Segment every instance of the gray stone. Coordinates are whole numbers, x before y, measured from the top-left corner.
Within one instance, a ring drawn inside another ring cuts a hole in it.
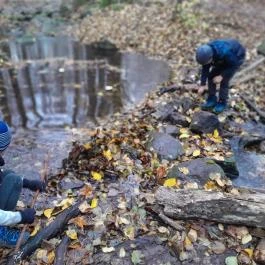
[[[168,178],[171,178],[176,177],[182,181],[187,182],[195,182],[202,186],[209,180],[209,175],[212,173],[218,173],[222,176],[225,176],[223,169],[212,160],[207,158],[199,158],[193,160],[184,162],[179,164],[171,169],[168,174]],[[186,175],[179,170],[179,168],[184,168],[182,167],[188,168],[189,172],[187,175]]]
[[[154,150],[158,155],[160,159],[174,160],[180,156],[183,155],[184,151],[180,141],[165,133],[154,133],[151,137],[151,138],[148,144],[148,148],[150,151]]]
[[[165,126],[161,128],[161,132],[168,134],[174,137],[180,134],[180,129],[176,126],[172,125],[169,125]]]
[[[77,179],[76,180],[72,180],[68,178],[64,179],[60,182],[60,188],[64,190],[73,189],[78,189],[83,187],[84,186],[84,182]]]
[[[216,115],[209,112],[203,111],[199,111],[201,112],[196,112],[193,117],[190,126],[190,128],[193,132],[198,133],[212,133],[215,129],[219,128],[220,123],[219,122],[218,118]]]

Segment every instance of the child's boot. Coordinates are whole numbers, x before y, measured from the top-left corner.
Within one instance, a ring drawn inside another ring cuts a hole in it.
[[[207,100],[201,107],[202,110],[209,110],[213,108],[214,108],[217,103],[217,97],[215,96],[209,96]]]
[[[219,101],[214,108],[213,111],[215,114],[219,114],[225,110],[227,106],[227,104],[225,102]]]
[[[19,238],[21,233],[20,232],[19,230],[4,226],[0,226],[0,247],[15,247]],[[27,241],[30,236],[31,235],[27,232],[25,232],[22,240],[22,244],[23,244]]]

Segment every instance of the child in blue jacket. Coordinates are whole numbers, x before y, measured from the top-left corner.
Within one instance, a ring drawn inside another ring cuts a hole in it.
[[[34,222],[35,210],[30,208],[26,209],[22,211],[15,211],[16,205],[20,195],[22,188],[27,188],[33,191],[39,190],[44,191],[45,187],[44,183],[38,180],[30,180],[21,177],[14,173],[13,171],[9,170],[3,171],[1,168],[0,175],[0,247],[11,247],[15,246],[20,235],[19,230],[9,227],[17,224],[30,224]],[[4,161],[2,157],[3,152],[7,148],[10,143],[11,139],[11,135],[10,130],[7,124],[0,120],[0,166],[4,166]],[[25,233],[23,241],[24,242],[28,239],[29,235],[28,233]]]
[[[236,40],[232,39],[219,39],[210,42],[199,47],[196,52],[196,59],[198,63],[202,65],[201,81],[201,85],[203,88],[206,84],[207,79],[208,81],[208,98],[205,104],[202,105],[202,109],[207,110],[213,109],[216,114],[220,113],[226,108],[227,104],[228,95],[229,89],[229,82],[244,61],[246,52],[244,47]],[[217,99],[216,94],[216,82],[215,78],[221,75],[221,79],[219,95],[219,99]]]

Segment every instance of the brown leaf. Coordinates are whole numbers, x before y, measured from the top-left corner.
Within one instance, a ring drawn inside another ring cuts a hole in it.
[[[80,191],[80,195],[85,196],[85,198],[87,198],[91,196],[92,194],[93,189],[91,185],[89,184],[85,184],[85,185]]]
[[[83,216],[78,216],[78,217],[71,219],[69,223],[72,223],[79,227],[83,229],[85,227],[83,226],[88,226],[88,224],[86,220],[85,220]]]
[[[160,166],[160,167],[156,169],[156,176],[158,180],[159,180],[165,177],[167,172],[166,173],[166,168],[162,166]]]

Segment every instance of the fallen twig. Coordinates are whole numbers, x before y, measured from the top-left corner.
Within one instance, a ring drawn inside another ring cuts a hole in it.
[[[58,246],[56,250],[56,254],[55,254],[56,256],[55,260],[54,265],[61,265],[66,263],[64,263],[65,257],[65,253],[66,255],[67,248],[70,242],[69,236],[65,235]]]
[[[249,107],[255,111],[264,121],[265,119],[265,112],[260,110],[253,102],[244,95],[241,95],[241,98],[244,100],[248,107]]]
[[[80,213],[79,207],[82,202],[82,201],[77,202],[77,203],[61,212],[55,219],[55,220],[38,232],[37,234],[24,244],[20,250],[17,254],[10,257],[7,264],[15,264],[20,261],[31,255],[41,244],[43,240],[48,240],[54,237],[63,230],[65,225],[67,224],[69,220],[79,215]]]

